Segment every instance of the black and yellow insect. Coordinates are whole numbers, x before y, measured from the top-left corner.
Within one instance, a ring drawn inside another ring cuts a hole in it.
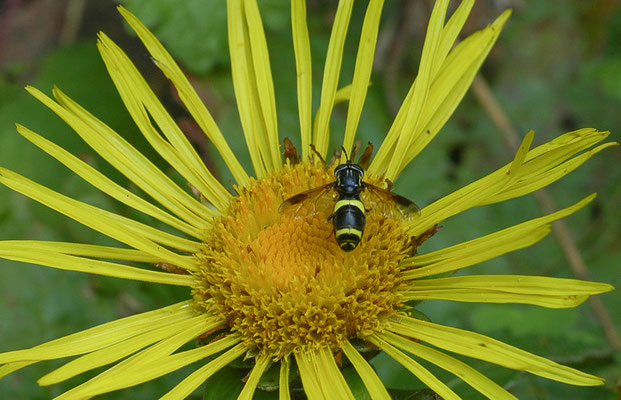
[[[364,173],[363,169],[360,165],[352,163],[348,157],[346,162],[337,166],[334,171],[335,181],[319,187],[294,195],[282,203],[279,209],[280,213],[288,213],[298,218],[311,216],[321,211],[331,212],[327,220],[332,221],[335,238],[341,249],[347,252],[354,250],[360,242],[363,236],[367,211],[376,210],[391,218],[407,218],[420,212],[415,203],[401,196],[363,181]],[[304,204],[309,204],[305,213],[300,213]]]

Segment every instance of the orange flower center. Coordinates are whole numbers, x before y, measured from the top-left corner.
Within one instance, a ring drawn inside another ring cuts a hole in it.
[[[384,321],[401,307],[397,294],[401,260],[409,253],[409,238],[401,222],[371,210],[367,213],[364,234],[358,247],[349,253],[341,250],[335,239],[332,225],[328,218],[333,210],[328,209],[310,213],[312,199],[307,201],[294,216],[280,214],[278,210],[284,200],[296,194],[333,181],[332,171],[320,166],[299,164],[286,167],[269,177],[251,182],[230,204],[227,214],[217,219],[206,233],[201,251],[196,255],[202,262],[193,291],[195,304],[199,311],[217,315],[227,322],[231,330],[241,333],[247,343],[275,355],[283,355],[295,349],[308,349],[328,346],[336,348],[346,339],[366,336],[380,329]]]

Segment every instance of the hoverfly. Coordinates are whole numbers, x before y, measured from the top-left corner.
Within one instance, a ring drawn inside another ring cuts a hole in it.
[[[334,170],[335,181],[292,196],[283,202],[279,208],[279,213],[288,213],[297,218],[312,216],[319,212],[332,210],[327,220],[332,221],[335,238],[341,249],[347,252],[354,250],[361,241],[365,226],[365,213],[375,209],[390,218],[406,218],[420,213],[418,206],[406,198],[363,181],[364,172],[361,166],[352,162],[343,148],[346,156],[346,162],[338,165]],[[309,205],[310,211],[301,216],[297,214],[305,203]]]

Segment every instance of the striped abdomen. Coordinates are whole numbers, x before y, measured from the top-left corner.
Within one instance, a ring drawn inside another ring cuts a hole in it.
[[[359,243],[363,234],[365,223],[365,212],[363,204],[356,195],[351,198],[339,199],[335,206],[333,217],[333,223],[336,241],[343,251],[352,251]]]

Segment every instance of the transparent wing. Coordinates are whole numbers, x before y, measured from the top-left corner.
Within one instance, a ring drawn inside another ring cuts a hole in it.
[[[334,183],[330,183],[325,185],[302,192],[295,195],[284,201],[279,208],[279,213],[296,218],[305,218],[316,214],[323,211],[328,215],[332,213],[335,201],[337,197],[334,188]]]
[[[404,197],[365,182],[365,187],[366,191],[361,194],[361,199],[368,210],[375,210],[378,212],[382,213],[389,218],[394,218],[409,219],[420,215],[420,209],[415,203]]]

